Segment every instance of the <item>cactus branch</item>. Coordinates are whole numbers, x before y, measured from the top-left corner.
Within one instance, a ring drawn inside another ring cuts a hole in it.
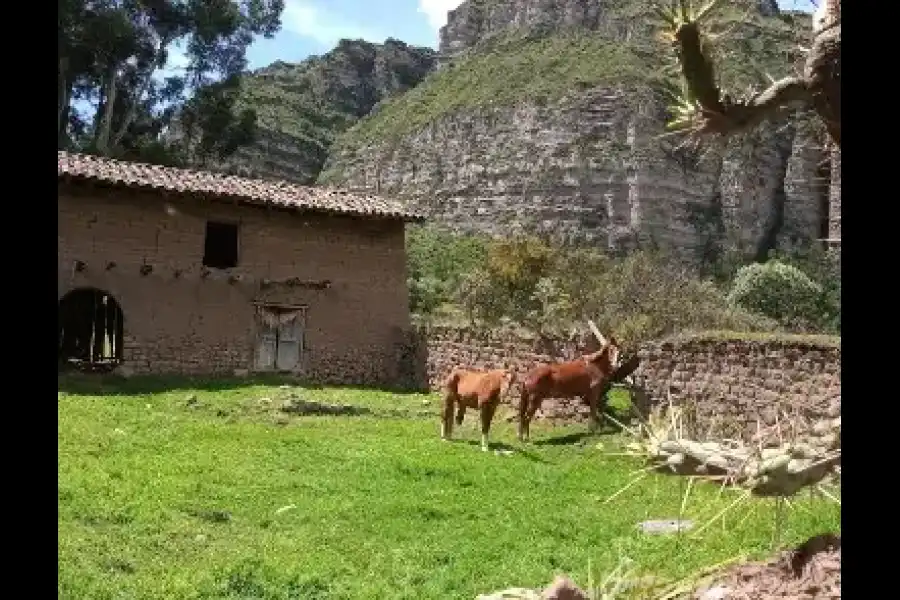
[[[667,9],[657,5],[655,12],[664,25],[668,37],[672,40],[686,90],[673,108],[674,118],[668,125],[669,130],[689,130],[696,134],[717,134],[725,136],[740,132],[778,115],[785,110],[806,107],[814,109],[825,125],[832,139],[839,149],[841,141],[840,97],[841,43],[840,0],[823,0],[822,13],[816,15],[813,44],[808,53],[802,75],[774,81],[765,91],[742,100],[732,100],[717,84],[707,36],[701,30],[699,21],[709,17],[720,4],[715,0],[695,14],[684,0],[677,0]]]

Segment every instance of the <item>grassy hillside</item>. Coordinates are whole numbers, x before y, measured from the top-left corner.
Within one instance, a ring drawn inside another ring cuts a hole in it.
[[[671,73],[664,73],[664,67],[673,62],[669,56],[670,50],[660,39],[639,36],[624,43],[587,30],[565,30],[546,35],[530,32],[514,31],[490,37],[445,68],[433,73],[414,89],[383,104],[369,116],[344,133],[339,142],[352,146],[390,137],[405,135],[449,114],[489,106],[509,105],[523,100],[550,101],[580,88],[627,83],[641,83],[659,89],[673,82]],[[755,84],[759,86],[767,82],[766,73],[779,77],[788,73],[799,54],[797,46],[809,30],[809,16],[802,13],[787,13],[768,17],[752,9],[738,7],[725,10],[719,20],[717,30],[729,32],[718,47],[724,85],[740,92]],[[609,18],[650,20],[645,6],[634,2],[623,2],[619,13]]]
[[[296,64],[277,62],[245,77],[242,104],[257,110],[259,131],[257,143],[241,150],[226,166],[249,175],[281,177],[305,183],[312,181],[320,170],[334,137],[368,113],[379,101],[403,92],[419,83],[434,66],[435,52],[429,48],[416,47],[394,40],[388,40],[383,44],[374,44],[360,40],[342,40],[335,49],[321,56],[315,56]]]
[[[345,135],[346,140],[369,140],[400,135],[413,131],[443,116],[461,110],[487,106],[512,104],[524,98],[535,100],[549,100],[582,86],[592,86],[601,82],[613,84],[638,81],[658,76],[659,66],[641,56],[631,47],[613,42],[587,32],[536,38],[520,35],[514,35],[495,40],[477,53],[432,74],[421,84],[404,95],[385,103]]]

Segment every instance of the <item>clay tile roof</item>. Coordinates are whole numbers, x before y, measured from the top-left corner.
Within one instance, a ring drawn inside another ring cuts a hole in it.
[[[58,179],[81,179],[128,187],[208,195],[233,199],[249,204],[361,216],[396,218],[407,220],[422,220],[422,216],[406,208],[403,203],[371,195],[348,192],[333,188],[304,186],[282,181],[252,179],[198,170],[154,165],[58,151]]]

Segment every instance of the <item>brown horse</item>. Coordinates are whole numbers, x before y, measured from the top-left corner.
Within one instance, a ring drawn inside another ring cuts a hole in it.
[[[619,346],[615,338],[611,337],[607,340],[598,335],[602,346],[600,350],[571,361],[539,365],[527,373],[523,383],[519,407],[518,439],[523,442],[530,438],[530,423],[545,398],[571,398],[580,397],[590,408],[590,429],[592,433],[599,425],[598,406],[606,388],[605,384],[616,371],[619,365]]]
[[[452,437],[454,406],[456,410],[456,424],[461,425],[467,408],[479,409],[481,420],[481,446],[484,451],[488,450],[488,437],[491,424],[496,408],[502,398],[507,392],[513,380],[513,371],[503,369],[482,371],[457,368],[452,371],[445,381],[442,416],[441,439],[448,440]]]

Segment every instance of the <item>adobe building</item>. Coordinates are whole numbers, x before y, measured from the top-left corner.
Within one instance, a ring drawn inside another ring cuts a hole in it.
[[[334,190],[58,152],[58,234],[59,364],[99,369],[117,366],[134,373],[227,374],[251,372],[288,372],[317,383],[390,384],[399,372],[403,341],[410,327],[404,237],[405,222],[420,219],[395,201]]]

